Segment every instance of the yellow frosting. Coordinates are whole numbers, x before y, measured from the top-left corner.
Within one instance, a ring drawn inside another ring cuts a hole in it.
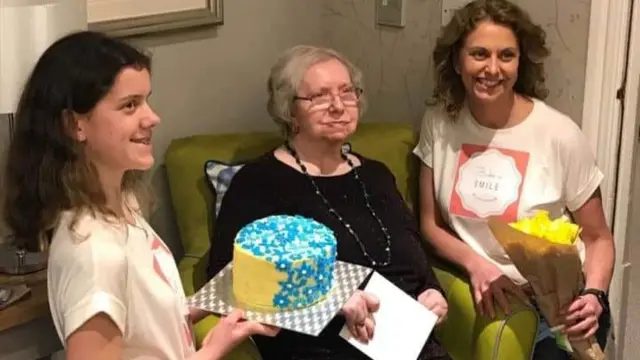
[[[275,309],[273,305],[273,299],[275,295],[280,289],[278,283],[287,279],[286,274],[277,270],[275,263],[270,262],[263,258],[256,257],[238,245],[234,243],[233,263],[234,263],[232,272],[233,280],[233,292],[236,299],[241,303],[249,307],[253,307],[266,310]]]

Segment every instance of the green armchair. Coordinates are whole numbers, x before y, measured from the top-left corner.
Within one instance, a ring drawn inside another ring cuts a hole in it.
[[[206,271],[209,246],[209,231],[215,226],[212,214],[213,194],[206,182],[203,168],[206,160],[214,159],[231,163],[255,157],[275,147],[283,141],[276,133],[249,133],[197,135],[172,141],[165,155],[165,165],[167,170],[172,201],[185,254],[179,262],[179,268],[186,294],[191,295],[207,282]],[[468,280],[454,267],[438,261],[435,265],[435,272],[445,291],[449,302],[449,314],[446,322],[436,330],[454,360],[488,360],[492,359],[527,360],[531,358],[538,321],[536,313],[526,306],[513,302],[511,315],[500,314],[494,321],[475,313]],[[385,163],[395,175],[398,188],[410,207],[415,203],[419,163],[411,153],[416,140],[416,134],[409,123],[362,123],[350,142],[354,151]],[[227,357],[231,360],[261,360],[255,344],[247,340]],[[195,325],[196,338],[199,345],[207,332],[217,323],[217,317],[209,316]]]

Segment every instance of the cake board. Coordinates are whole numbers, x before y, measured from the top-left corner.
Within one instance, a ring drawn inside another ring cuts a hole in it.
[[[251,320],[288,330],[313,336],[318,336],[345,304],[372,271],[370,268],[345,262],[337,261],[334,271],[334,286],[324,299],[315,304],[305,308],[276,311],[265,311],[245,308],[239,304],[233,296],[232,283],[232,266],[231,262],[195,294],[187,299],[189,306],[204,310],[215,314],[224,315],[228,314],[238,307],[244,311],[245,318]]]

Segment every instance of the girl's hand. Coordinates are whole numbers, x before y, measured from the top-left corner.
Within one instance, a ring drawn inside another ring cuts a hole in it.
[[[280,329],[275,327],[265,325],[255,321],[243,320],[244,313],[240,310],[235,310],[227,316],[222,318],[219,322],[206,336],[202,344],[202,348],[211,348],[213,354],[215,359],[220,359],[247,338],[253,335],[261,335],[273,337],[277,335]]]

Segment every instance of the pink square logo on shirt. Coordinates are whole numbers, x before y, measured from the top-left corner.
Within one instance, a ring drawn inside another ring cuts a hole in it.
[[[471,144],[463,144],[459,152],[449,210],[452,215],[470,218],[486,218],[490,216],[496,216],[507,222],[516,221],[522,188],[526,175],[529,158],[529,153],[515,150]]]

